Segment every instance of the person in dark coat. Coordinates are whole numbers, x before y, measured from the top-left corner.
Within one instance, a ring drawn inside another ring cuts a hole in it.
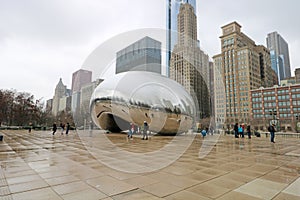
[[[274,141],[275,135],[275,124],[273,124],[269,126],[269,130],[271,137],[271,142],[274,143],[276,142]]]
[[[236,138],[240,137],[238,135],[238,127],[239,129],[238,124],[237,122],[234,126],[234,130],[235,138]]]
[[[71,124],[67,123],[66,130],[66,134],[67,136],[70,129],[70,125]]]
[[[57,129],[57,127],[56,123],[53,123],[53,128],[52,129],[53,131],[52,135],[54,135]]]
[[[251,139],[251,129],[250,125],[248,125],[246,131],[247,131],[248,139]]]
[[[29,126],[28,132],[31,133],[32,127],[32,123],[30,121]]]

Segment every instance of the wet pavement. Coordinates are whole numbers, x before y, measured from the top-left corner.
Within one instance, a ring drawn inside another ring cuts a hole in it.
[[[153,136],[148,140],[141,140],[140,136],[135,136],[132,140],[127,138],[125,134],[106,134],[100,131],[88,132],[71,132],[68,136],[57,133],[53,137],[50,131],[34,131],[30,133],[23,131],[1,130],[0,134],[4,135],[4,139],[0,144],[0,199],[32,200],[81,199],[89,200],[98,199],[123,199],[189,199],[194,200],[225,199],[300,199],[300,139],[296,137],[285,137],[279,136],[275,137],[276,144],[270,143],[269,139],[264,136],[260,138],[254,137],[250,140],[246,138],[235,138],[231,136],[217,135],[209,136],[204,139],[198,135],[194,138],[189,135],[179,137],[183,141],[177,144],[173,137]],[[187,144],[187,149],[182,148]],[[168,144],[171,148],[165,148]],[[183,150],[182,156],[179,150]]]

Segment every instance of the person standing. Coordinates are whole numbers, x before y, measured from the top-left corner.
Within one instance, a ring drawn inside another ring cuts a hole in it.
[[[251,129],[250,125],[251,124],[247,125],[247,130],[246,128],[247,131],[248,139],[251,139]]]
[[[238,129],[238,134],[241,136],[239,137],[244,137],[243,130],[244,132],[242,125],[240,125],[240,127]]]
[[[148,139],[148,131],[149,127],[147,122],[145,120],[144,123],[143,132],[143,136],[142,140],[146,139],[147,141]]]
[[[53,129],[52,127],[53,132],[52,135],[54,135],[57,129],[57,126],[55,122],[53,124]]]
[[[132,136],[134,132],[134,124],[132,123],[130,123],[128,135],[128,138],[132,138]]]
[[[207,129],[203,129],[201,132],[203,139],[207,134],[207,130],[209,129],[205,128]]]
[[[243,122],[242,127],[242,136],[241,134],[242,138],[244,138],[245,126]]]
[[[268,130],[269,130],[271,137],[271,142],[274,143],[275,143],[274,138],[275,140],[275,124],[271,124],[273,125],[270,125]]]
[[[70,129],[70,125],[71,124],[67,123],[66,130],[66,134],[67,136]]]
[[[236,138],[240,137],[238,135],[238,124],[237,122],[234,126],[234,130],[235,138]]]
[[[28,133],[31,133],[32,127],[32,123],[30,121],[29,126]]]
[[[234,129],[234,137],[237,138],[239,137],[238,132],[239,126],[237,122],[234,126],[233,131]]]
[[[60,122],[61,131],[61,135],[63,135],[65,126],[65,124],[61,123]]]

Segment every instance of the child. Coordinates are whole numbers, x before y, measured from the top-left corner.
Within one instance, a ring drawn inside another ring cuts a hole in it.
[[[203,138],[206,136],[207,132],[208,129],[206,128],[205,130],[204,128],[201,132]]]

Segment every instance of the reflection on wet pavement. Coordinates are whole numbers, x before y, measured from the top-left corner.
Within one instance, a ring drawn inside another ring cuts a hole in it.
[[[114,165],[119,165],[125,169],[132,166],[136,162],[141,162],[139,166],[143,164],[138,158],[133,157],[131,153],[140,154],[158,151],[155,160],[161,162],[174,152],[167,149],[165,153],[159,151],[173,140],[173,137],[157,136],[152,136],[149,141],[141,140],[140,136],[136,136],[131,140],[127,138],[125,134],[105,134],[100,131],[94,131],[91,137],[89,132],[71,132],[68,136],[59,134],[52,136],[50,132],[34,131],[30,134],[24,131],[1,130],[0,134],[4,135],[4,141],[0,143],[0,199],[28,199],[32,200],[51,199],[165,199],[278,199],[300,199],[300,142],[299,138],[276,137],[276,143],[272,145],[266,137],[248,139],[222,135],[209,153],[203,159],[198,157],[200,148],[203,142],[203,138],[197,135],[192,144],[179,159],[164,168],[146,173],[128,173],[115,170],[104,165],[95,153],[101,154],[102,137],[107,137],[114,146],[123,150],[123,155],[111,154],[114,158],[104,157]],[[120,160],[127,157],[131,164],[126,166]],[[145,161],[148,168],[155,167],[156,163],[152,165]]]

